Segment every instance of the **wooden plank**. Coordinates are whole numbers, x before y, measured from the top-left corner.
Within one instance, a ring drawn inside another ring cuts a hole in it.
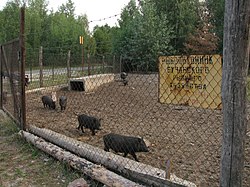
[[[114,154],[110,152],[106,152],[103,150],[84,143],[55,132],[47,129],[42,129],[34,126],[30,126],[30,132],[31,132],[53,143],[74,153],[75,154],[87,159],[95,163],[98,163],[108,168],[108,169],[116,171],[129,178],[135,179],[139,181],[148,185],[160,186],[177,187],[184,186],[183,183],[187,186],[193,187],[197,186],[195,184],[176,177],[174,178],[176,182],[178,181],[178,183],[175,183],[172,181],[165,179],[166,174],[165,171],[130,159]]]
[[[47,142],[43,139],[36,136],[30,133],[24,131],[20,131],[19,134],[20,135],[26,139],[27,141],[31,143],[37,147],[41,150],[47,153],[57,159],[61,161],[66,162],[71,166],[76,169],[91,177],[91,178],[103,183],[104,184],[108,186],[115,186],[119,187],[124,186],[138,187],[142,186],[110,171],[99,165],[94,164],[67,151],[66,151],[59,147],[51,143]]]
[[[250,32],[249,28],[250,2],[249,0],[243,0],[239,1],[231,0],[225,0],[224,30],[223,65],[222,90],[223,122],[223,136],[222,149],[221,164],[220,185],[221,187],[236,186],[242,186],[243,171],[244,163],[244,154],[247,126],[247,113],[246,106],[247,100],[246,94],[247,74],[249,59],[249,42]]]

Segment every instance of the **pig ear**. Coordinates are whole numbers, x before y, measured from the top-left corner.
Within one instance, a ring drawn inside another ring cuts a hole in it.
[[[143,142],[143,140],[144,139],[140,138],[138,140],[139,143]]]

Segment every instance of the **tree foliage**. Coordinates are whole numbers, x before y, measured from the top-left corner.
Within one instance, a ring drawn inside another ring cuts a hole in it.
[[[189,34],[193,32],[195,29],[199,21],[199,8],[200,4],[199,0],[151,0],[155,3],[156,10],[158,13],[162,18],[166,17],[169,21],[168,25],[173,29],[173,32],[175,37],[171,40],[171,44],[175,49],[177,53],[183,53],[184,49],[184,43]]]
[[[216,35],[219,39],[218,48],[217,53],[218,51],[221,55],[222,54],[223,46],[223,38],[224,20],[224,19],[225,1],[226,0],[206,0],[206,2],[209,14],[210,14],[210,22],[214,27],[212,28],[212,32],[216,34]]]
[[[224,0],[206,0],[206,4],[208,16],[205,22],[200,13],[200,7],[205,5],[198,0],[132,0],[122,9],[120,18],[118,22],[118,26],[112,27],[107,25],[101,26],[96,26],[91,33],[89,29],[89,21],[87,15],[75,15],[75,6],[72,0],[68,0],[56,10],[48,10],[48,0],[28,0],[26,6],[26,20],[25,31],[27,51],[27,64],[37,58],[37,54],[41,45],[51,54],[67,54],[69,49],[72,54],[73,63],[81,62],[82,49],[83,47],[86,58],[87,54],[96,55],[112,55],[121,56],[124,63],[124,67],[133,71],[157,71],[157,60],[160,55],[171,55],[187,53],[209,53],[214,51],[218,42],[219,50],[222,44],[223,13]],[[10,0],[0,12],[0,42],[3,43],[19,36],[19,21],[20,7],[24,0]],[[56,56],[49,60],[59,65],[63,61]],[[84,45],[79,45],[79,36],[83,36],[84,40]],[[53,57],[45,57],[46,60]]]
[[[15,2],[9,1],[4,8],[0,13],[1,18],[0,19],[1,35],[0,33],[1,39],[0,37],[0,42],[5,42],[13,39],[19,37],[19,11],[19,2]]]
[[[197,27],[193,32],[189,34],[187,39],[185,43],[184,44],[185,48],[185,52],[188,54],[214,54],[217,52],[219,39],[218,37],[213,31],[214,26],[210,23],[210,15],[207,8],[206,4],[203,4],[203,6],[200,6],[199,13],[201,18]]]
[[[103,55],[107,54],[111,54],[112,50],[112,39],[111,28],[107,24],[103,26],[97,26],[94,28],[93,35],[94,38],[96,43],[96,54]]]

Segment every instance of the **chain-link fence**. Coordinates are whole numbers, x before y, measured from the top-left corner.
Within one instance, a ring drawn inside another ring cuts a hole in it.
[[[83,64],[80,55],[78,59],[71,50],[62,55],[48,52],[44,50],[33,64],[37,64],[32,72],[33,80],[29,86],[26,96],[27,100],[27,122],[33,133],[41,135],[67,149],[72,149],[89,160],[103,165],[113,170],[117,169],[121,174],[128,175],[133,178],[145,178],[143,182],[152,182],[150,176],[162,178],[168,177],[175,182],[190,186],[194,185],[201,186],[218,186],[219,182],[222,129],[221,96],[222,58],[218,55],[201,55],[160,57],[158,62],[150,62],[143,67],[138,67],[135,59],[111,56],[95,56],[85,55]],[[249,184],[249,170],[245,170],[244,185]],[[56,62],[45,57],[54,56],[56,60],[60,59],[60,66],[52,65]],[[129,159],[124,160],[117,155],[125,156]],[[155,68],[147,68],[154,63]],[[246,154],[247,164],[250,156]],[[48,68],[43,68],[42,64],[46,64]],[[85,143],[79,147],[79,141]],[[55,102],[56,109],[52,109]],[[137,159],[141,162],[132,162]],[[249,143],[245,150],[249,149]],[[120,168],[126,168],[126,172]],[[44,82],[42,87],[40,81]],[[44,129],[37,129],[34,126]]]
[[[145,184],[157,185],[166,184],[165,178],[177,183],[187,186],[219,186],[219,181],[221,148],[222,136],[221,88],[222,70],[222,59],[220,55],[163,56],[154,62],[148,62],[142,66],[134,59],[109,55],[99,55],[93,56],[86,54],[83,60],[80,54],[75,54],[71,50],[58,52],[52,49],[40,48],[34,55],[27,50],[27,64],[25,74],[29,76],[29,83],[26,88],[26,117],[29,131],[55,144],[87,159],[95,163],[100,164],[125,176]],[[20,57],[19,40],[15,40],[1,46],[1,106],[6,111],[16,120],[20,122],[21,108]],[[249,175],[250,154],[249,133],[247,135],[245,153],[245,161],[243,186],[247,186],[250,182]],[[78,169],[84,166],[75,165]]]
[[[15,39],[15,40],[9,42],[2,45],[1,46],[1,54],[0,58],[1,64],[1,99],[0,104],[1,102],[1,108],[5,110],[11,117],[19,123],[21,123],[21,96],[22,98],[21,91],[21,76],[20,69],[21,71],[20,54],[20,50],[19,39]]]

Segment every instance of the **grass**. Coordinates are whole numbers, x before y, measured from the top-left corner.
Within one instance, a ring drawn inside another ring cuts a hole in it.
[[[14,122],[8,119],[4,119],[0,112],[0,187],[11,186],[16,186],[20,187],[25,186],[45,186],[62,187],[67,185],[74,180],[82,177],[86,179],[90,186],[101,186],[101,184],[97,182],[87,178],[81,173],[73,169],[66,164],[61,163],[48,155],[44,153],[32,145],[28,143],[22,138],[17,134],[19,130]]]
[[[44,77],[43,82],[43,86],[45,87],[54,86],[58,85],[67,84],[67,80],[68,81],[67,75],[61,74],[63,75],[57,74],[56,73],[53,77],[52,75]],[[40,87],[40,81],[38,80],[33,80],[28,86],[27,88],[28,90],[35,89]]]

